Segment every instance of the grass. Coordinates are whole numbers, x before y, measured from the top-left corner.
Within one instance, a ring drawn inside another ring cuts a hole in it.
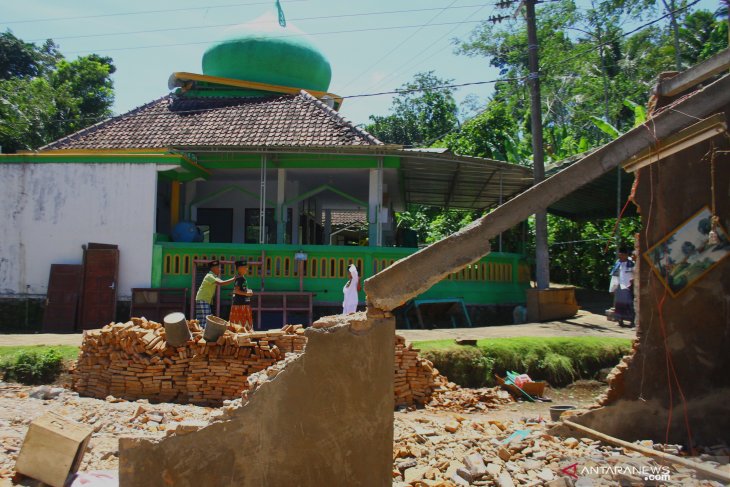
[[[631,349],[631,339],[588,337],[515,337],[477,340],[477,347],[456,345],[452,340],[443,340],[415,342],[413,346],[422,350],[422,355],[432,361],[437,368],[454,382],[463,386],[472,387],[489,386],[495,384],[494,374],[504,375],[507,370],[528,374],[535,380],[545,380],[553,386],[561,386],[566,385],[577,379],[593,379],[602,368],[615,366]]]
[[[59,345],[55,346],[37,345],[32,346],[0,346],[0,361],[4,361],[12,356],[16,355],[22,351],[29,352],[34,352],[40,354],[52,349],[58,350],[64,361],[77,359],[79,352],[79,347],[71,345]]]

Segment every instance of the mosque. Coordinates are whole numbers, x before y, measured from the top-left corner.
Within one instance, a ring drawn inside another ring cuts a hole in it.
[[[184,289],[189,303],[207,260],[224,260],[224,275],[232,275],[231,262],[244,257],[251,263],[250,287],[258,292],[253,306],[257,325],[310,321],[317,311],[340,307],[349,264],[355,263],[364,279],[418,250],[414,231],[398,227],[393,215],[413,203],[457,209],[489,209],[530,186],[532,178],[529,168],[486,159],[460,156],[443,149],[407,149],[382,142],[338,113],[346,98],[328,92],[333,68],[325,55],[303,33],[276,25],[249,24],[209,47],[202,57],[202,74],[175,71],[168,80],[169,91],[157,99],[32,151],[0,156],[0,221],[7,230],[0,248],[0,293],[3,297],[44,296],[72,284],[53,285],[52,264],[79,265],[83,254],[86,267],[78,284],[79,309],[94,301],[113,315],[91,314],[88,320],[77,320],[73,328],[94,328],[114,317],[118,302],[132,301],[135,290]],[[486,258],[450,276],[420,297],[425,300],[453,300],[469,306],[524,303],[530,270],[522,254],[491,252]],[[91,266],[92,250],[116,250],[116,258]],[[224,289],[217,303],[219,314],[229,299]]]

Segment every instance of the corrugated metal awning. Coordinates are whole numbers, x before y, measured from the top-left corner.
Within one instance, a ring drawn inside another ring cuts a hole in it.
[[[424,150],[413,149],[400,151],[401,161],[402,187],[406,203],[419,204],[457,209],[482,209],[494,207],[527,189],[532,185],[532,172],[530,168],[489,159],[456,155],[443,149],[439,150],[430,149]]]

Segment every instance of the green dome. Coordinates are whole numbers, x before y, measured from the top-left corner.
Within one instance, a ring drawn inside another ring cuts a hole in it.
[[[207,49],[202,57],[202,68],[205,75],[229,78],[327,92],[331,79],[331,68],[329,62],[317,48],[301,35],[288,35],[289,29],[279,29],[287,37],[276,37],[267,32],[250,32],[238,34],[218,42]]]

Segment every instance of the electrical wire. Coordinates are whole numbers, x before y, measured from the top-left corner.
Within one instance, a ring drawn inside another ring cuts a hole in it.
[[[231,23],[204,25],[197,25],[182,27],[174,27],[155,29],[109,33],[108,32],[102,33],[79,35],[59,36],[54,36],[50,35],[44,38],[31,39],[29,42],[35,42],[44,41],[48,38],[55,40],[77,39],[86,38],[105,37],[131,35],[152,33],[197,30],[203,29],[233,27],[242,24],[238,22],[236,23]],[[292,18],[288,18],[287,21],[302,21],[321,20],[345,18],[406,13],[424,12],[436,10],[440,10],[443,8],[423,8],[419,9],[413,9],[384,11],[364,12],[349,14],[328,15],[307,17]],[[471,5],[448,7],[451,9],[459,9],[479,7],[484,7],[491,4],[475,4]],[[260,20],[258,21],[246,22],[246,25],[266,24],[270,22],[269,20]]]
[[[441,14],[447,10],[447,8],[451,7],[459,0],[453,0],[448,6],[443,8],[426,23],[418,27],[418,29],[384,54],[367,68],[354,77],[343,86],[344,90],[354,82],[360,79],[360,77],[368,72],[373,68],[379,64],[385,59],[416,35],[425,27],[431,25],[439,25],[431,23],[438,18]]]
[[[411,61],[405,65],[391,72],[382,79],[366,88],[368,90],[374,89],[382,84],[387,80],[393,77],[398,76],[402,73],[409,70],[413,66],[421,62],[420,57],[443,39],[457,30],[459,26],[458,25],[451,28],[451,29],[413,56],[411,56]],[[487,5],[482,5],[476,10],[464,18],[463,21],[467,21],[480,12]],[[451,46],[449,44],[438,51],[438,53]],[[493,6],[492,13],[494,10]]]
[[[478,21],[468,21],[466,22],[447,22],[432,24],[417,24],[354,29],[308,33],[307,36],[312,36],[355,33],[418,28],[419,30],[425,27],[435,27],[448,25],[480,23]],[[76,54],[98,52],[137,50],[145,49],[186,46],[194,45],[209,44],[217,40],[211,40],[165,44],[160,44],[113,48],[97,48],[94,50],[86,50],[68,51],[67,54]],[[274,39],[300,36],[302,34],[285,34],[287,35],[270,36],[269,39]]]
[[[23,20],[6,21],[1,23],[6,25],[17,24],[60,21],[71,20],[78,20],[96,18],[112,17],[138,15],[187,11],[207,10],[211,9],[226,8],[244,6],[263,5],[270,4],[270,1],[260,1],[258,2],[240,3],[217,5],[168,9],[138,11],[102,14],[62,17],[51,17]],[[303,2],[308,0],[287,0],[287,3]]]

